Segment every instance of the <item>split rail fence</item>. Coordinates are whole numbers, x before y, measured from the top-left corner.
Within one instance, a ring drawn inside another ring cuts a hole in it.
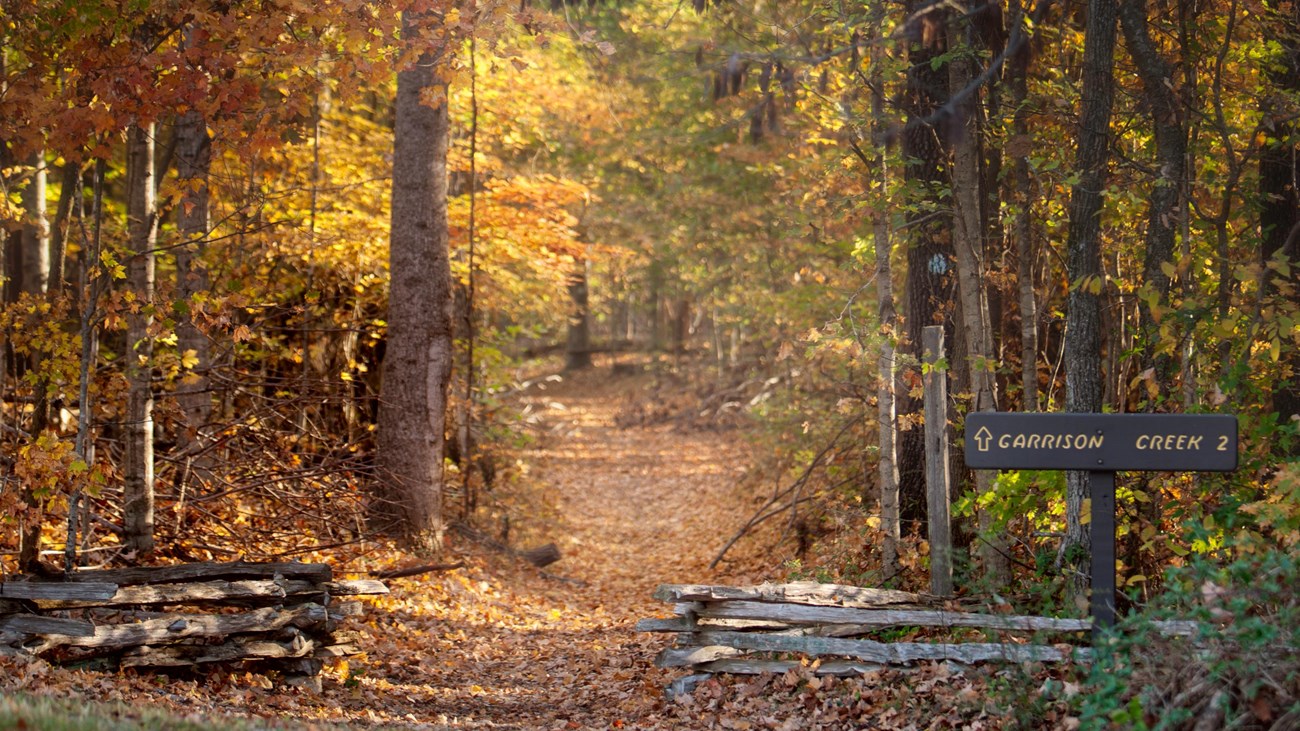
[[[641,620],[636,627],[638,631],[676,633],[676,643],[658,654],[656,665],[669,668],[689,668],[697,672],[742,674],[779,673],[805,665],[808,658],[822,659],[815,669],[816,674],[846,676],[865,673],[891,665],[904,665],[920,661],[949,661],[964,664],[987,662],[1090,662],[1092,650],[1067,643],[1035,644],[1031,637],[1090,632],[1092,620],[951,611],[936,597],[891,590],[805,582],[741,587],[701,585],[661,585],[654,598],[674,604],[675,618]],[[966,629],[981,630],[998,638],[997,642],[961,641],[940,638],[932,641],[884,642],[866,637],[886,629],[902,627],[930,628],[940,635]],[[1176,621],[1157,623],[1156,630],[1169,635],[1193,635],[1198,628],[1195,622]]]
[[[278,669],[287,677],[314,679],[327,659],[360,653],[355,634],[338,629],[343,617],[362,614],[363,604],[349,597],[389,593],[383,582],[372,580],[334,581],[331,568],[325,564],[232,562],[186,564],[167,567],[80,571],[56,581],[25,578],[0,582],[0,655],[32,655],[63,664],[89,664],[107,667],[192,668],[211,663],[254,663],[262,669]]]

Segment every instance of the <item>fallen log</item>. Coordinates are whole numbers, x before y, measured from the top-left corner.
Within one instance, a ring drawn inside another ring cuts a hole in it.
[[[529,563],[539,568],[543,568],[562,559],[562,555],[555,543],[549,543],[542,546],[520,552],[518,555]]]
[[[699,646],[701,647],[666,648],[659,653],[655,661],[656,666],[663,668],[686,667],[706,663],[725,658],[739,657],[745,653],[740,649],[724,646]]]
[[[93,636],[96,627],[92,623],[82,620],[67,618],[50,617],[28,614],[18,614],[0,618],[0,632],[27,635],[57,634],[76,637],[86,637]]]
[[[698,643],[703,646],[724,646],[739,650],[773,652],[795,652],[811,657],[838,656],[880,664],[908,664],[919,661],[940,661],[949,660],[969,664],[992,661],[1015,662],[1039,662],[1088,661],[1092,653],[1086,648],[1074,648],[1067,645],[1057,646],[998,643],[883,643],[870,640],[833,638],[812,636],[715,631],[698,632]]]
[[[183,667],[198,664],[253,659],[282,659],[305,657],[316,649],[315,643],[299,634],[288,640],[274,641],[256,638],[236,638],[218,644],[208,645],[183,644],[160,647],[146,646],[128,651],[121,657],[121,667]]]
[[[234,562],[208,562],[184,564],[169,566],[80,571],[65,575],[66,581],[81,583],[112,583],[124,586],[151,584],[162,584],[209,579],[239,580],[244,579],[301,579],[317,583],[328,582],[333,578],[331,566],[324,564],[309,564],[298,562],[261,563],[238,561]]]
[[[737,587],[706,585],[660,585],[653,594],[654,598],[671,602],[747,600],[774,603],[784,602],[797,604],[870,608],[904,605],[921,608],[938,604],[939,598],[894,590],[857,587],[809,582],[796,582],[787,584],[766,584],[748,587]]]
[[[261,600],[280,600],[295,596],[327,594],[337,596],[385,594],[389,591],[382,582],[371,580],[334,581],[319,583],[302,580],[273,579],[269,580],[251,580],[190,582],[125,586],[117,589],[115,584],[41,584],[37,582],[15,582],[40,587],[67,588],[76,589],[81,586],[104,587],[115,587],[116,591],[105,597],[103,590],[83,595],[75,591],[27,591],[42,609],[181,604],[218,604],[230,602],[240,603]]]
[[[849,637],[888,627],[905,626],[941,628],[977,628],[1004,631],[1029,632],[1086,632],[1091,630],[1092,619],[984,614],[935,610],[887,609],[780,604],[743,600],[679,603],[674,609],[682,617],[671,620],[644,620],[636,626],[639,631],[656,632],[686,632],[702,629],[728,627],[755,630],[785,630],[798,627],[816,626],[816,631],[805,633],[834,637]],[[1154,621],[1152,627],[1164,636],[1193,636],[1200,630],[1200,625],[1192,620]]]
[[[386,579],[403,578],[427,573],[453,570],[465,567],[463,561],[453,563],[442,563],[426,564],[399,569],[393,569],[375,572],[370,574],[378,579]]]
[[[881,609],[867,609],[839,606],[814,606],[790,604],[776,604],[742,600],[703,604],[693,610],[697,617],[766,620],[791,625],[825,624],[856,625],[869,629],[902,626],[950,628],[955,627],[978,628],[1012,631],[1029,631],[1082,632],[1091,630],[1092,620],[1084,619],[981,614],[935,610]]]
[[[118,583],[108,582],[92,582],[73,584],[58,582],[35,581],[0,582],[0,597],[10,599],[68,601],[101,601],[109,599],[115,595],[119,588]]]
[[[769,673],[778,674],[807,667],[815,675],[824,676],[851,677],[884,670],[890,667],[885,665],[852,661],[832,661],[820,663],[814,667],[807,666],[804,662],[792,660],[768,660],[744,658],[731,658],[695,665],[694,669],[702,672],[753,675]]]
[[[382,581],[365,579],[345,580],[326,582],[320,586],[330,594],[336,596],[377,595],[384,595],[389,593],[389,589]]]
[[[85,661],[89,655],[98,657],[109,666],[174,667],[208,663],[252,661],[287,672],[315,672],[325,658],[359,653],[355,633],[334,632],[341,620],[365,611],[361,601],[340,601],[336,598],[388,593],[382,581],[369,579],[333,581],[330,566],[294,562],[259,564],[239,561],[227,563],[213,562],[149,568],[101,570],[0,582],[0,655],[46,655],[55,661]],[[216,613],[239,607],[239,613]]]
[[[75,647],[105,649],[117,649],[134,646],[172,643],[185,639],[201,637],[225,637],[233,634],[255,632],[269,632],[289,626],[308,627],[326,622],[329,615],[323,606],[313,602],[290,608],[266,608],[238,614],[221,615],[177,614],[133,624],[98,626],[90,636],[80,636],[57,634],[43,634],[43,641],[31,650],[37,654],[59,647]]]

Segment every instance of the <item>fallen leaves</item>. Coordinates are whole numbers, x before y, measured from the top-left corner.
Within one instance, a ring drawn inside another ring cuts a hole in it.
[[[652,666],[663,639],[631,630],[636,619],[662,610],[651,595],[657,584],[710,581],[745,583],[784,578],[778,571],[765,575],[757,556],[737,556],[726,575],[705,570],[720,537],[747,518],[749,501],[737,485],[748,460],[735,432],[682,432],[667,425],[618,428],[615,414],[640,383],[593,374],[552,384],[534,406],[547,430],[526,459],[555,515],[548,521],[534,520],[519,541],[555,540],[566,558],[554,570],[584,583],[577,585],[469,546],[463,547],[465,568],[389,581],[392,594],[371,598],[365,615],[344,620],[367,654],[329,667],[320,693],[279,685],[276,678],[247,672],[218,670],[198,678],[175,678],[124,671],[116,674],[53,667],[39,660],[0,658],[0,688],[146,704],[184,716],[231,715],[411,728],[812,730],[864,728],[899,729],[1000,728],[1004,711],[989,700],[997,669],[958,669],[942,663],[877,671],[858,678],[817,677],[812,663],[778,676],[720,676],[700,683],[692,693],[669,700],[662,691],[677,674]],[[374,553],[347,568],[368,571],[398,564],[403,557],[391,550]],[[1053,725],[1066,729],[1078,724],[1056,708]],[[1078,686],[1051,680],[1056,696],[1066,696]]]

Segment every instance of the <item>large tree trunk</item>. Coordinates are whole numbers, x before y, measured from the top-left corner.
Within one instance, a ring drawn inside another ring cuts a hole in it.
[[[956,306],[951,270],[954,256],[951,235],[951,219],[944,196],[949,187],[943,148],[935,127],[918,122],[932,114],[942,101],[939,97],[948,86],[943,70],[934,68],[934,60],[946,51],[942,32],[932,39],[920,30],[922,24],[918,22],[908,52],[909,63],[905,101],[908,123],[902,138],[902,154],[906,161],[905,178],[917,197],[907,216],[907,270],[904,291],[906,347],[917,363],[921,362],[922,329],[928,325],[943,324],[955,352],[963,352],[957,334],[950,329]],[[926,525],[926,494],[924,436],[922,427],[915,426],[900,432],[898,451],[900,486],[900,512],[903,525]],[[899,413],[920,414],[922,406],[908,394],[900,394]],[[930,5],[919,0],[907,3],[909,16]]]
[[[993,354],[993,331],[990,319],[983,261],[983,241],[981,219],[980,131],[972,98],[957,109],[958,125],[955,135],[952,173],[956,264],[962,321],[967,340],[966,364],[972,398],[968,412],[995,411],[997,407]],[[987,508],[978,508],[978,522],[981,535],[980,554],[986,578],[994,589],[1005,585],[1011,576],[1005,539],[995,534]],[[974,77],[971,61],[971,46],[959,36],[964,32],[959,26],[951,26],[950,47],[963,47],[949,64],[949,87],[953,95],[966,88]],[[975,470],[977,495],[983,496],[992,489],[993,472],[989,470]]]
[[[176,165],[181,194],[177,215],[177,228],[183,243],[176,251],[176,274],[178,295],[185,306],[177,325],[177,347],[182,354],[193,358],[193,367],[181,385],[178,400],[185,421],[182,443],[193,449],[201,447],[203,427],[211,420],[212,402],[208,393],[209,339],[195,325],[194,310],[201,305],[196,296],[209,290],[209,277],[203,261],[210,224],[210,197],[208,184],[211,162],[211,143],[204,116],[196,110],[189,110],[176,123]]]
[[[371,520],[377,528],[395,533],[410,545],[439,548],[443,531],[442,496],[445,415],[453,352],[452,298],[448,246],[447,195],[447,157],[449,130],[446,85],[435,72],[444,50],[426,50],[412,66],[399,72],[395,107],[394,156],[390,244],[390,278],[387,348],[383,366],[383,389],[378,418],[378,482]],[[407,13],[403,18],[402,38],[407,44],[428,43],[421,32],[432,16]]]
[[[148,330],[152,318],[148,311],[154,297],[156,239],[154,126],[150,123],[144,126],[134,125],[127,132],[127,229],[131,254],[127,266],[127,283],[132,311],[127,314],[127,337],[123,362],[128,385],[126,423],[124,427],[124,540],[128,549],[143,552],[153,548],[154,511],[153,399],[151,375],[153,345]]]
[[[1100,220],[1109,154],[1109,126],[1113,102],[1113,68],[1116,33],[1116,0],[1089,0],[1084,53],[1082,102],[1076,162],[1079,180],[1071,192],[1067,246],[1067,280],[1072,284],[1068,295],[1065,343],[1066,379],[1066,410],[1074,412],[1100,412],[1102,405],[1100,294],[1103,286],[1100,253]],[[1079,591],[1086,585],[1089,568],[1090,533],[1081,516],[1089,487],[1088,472],[1067,472],[1066,533],[1059,557],[1073,569],[1073,586]]]

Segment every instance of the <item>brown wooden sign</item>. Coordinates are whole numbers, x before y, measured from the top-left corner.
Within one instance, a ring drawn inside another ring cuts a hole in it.
[[[1234,471],[1237,466],[1237,417],[1220,414],[1132,414],[975,412],[968,415],[965,428],[965,455],[967,467],[978,469],[1055,469],[1101,471]]]
[[[1120,471],[1231,471],[1237,468],[1237,418],[1231,415],[976,412],[968,414],[965,425],[965,462],[973,469],[1039,469],[1088,471],[1091,527],[1091,607],[1094,637],[1115,624],[1115,472]]]

